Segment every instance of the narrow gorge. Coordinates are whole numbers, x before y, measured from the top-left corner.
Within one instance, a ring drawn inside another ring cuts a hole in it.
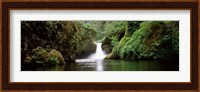
[[[21,70],[24,71],[178,71],[179,67],[179,21],[21,21]]]

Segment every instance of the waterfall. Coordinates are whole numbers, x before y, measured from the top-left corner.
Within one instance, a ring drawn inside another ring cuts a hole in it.
[[[90,59],[92,59],[103,60],[106,56],[105,52],[103,51],[101,47],[102,43],[96,43],[97,46],[96,51],[96,52],[88,57]]]

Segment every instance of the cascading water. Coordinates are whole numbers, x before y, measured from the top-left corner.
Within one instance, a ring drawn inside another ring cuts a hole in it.
[[[96,51],[96,52],[88,57],[88,59],[92,59],[103,60],[106,56],[105,52],[103,51],[101,47],[102,43],[96,43],[97,46]]]
[[[97,48],[96,49],[95,53],[91,54],[88,58],[84,59],[77,59],[76,62],[80,63],[78,64],[85,63],[88,65],[85,67],[94,67],[95,65],[96,71],[103,71],[104,69],[103,64],[102,60],[103,62],[103,60],[106,56],[105,52],[103,51],[101,47],[102,43],[96,43]]]

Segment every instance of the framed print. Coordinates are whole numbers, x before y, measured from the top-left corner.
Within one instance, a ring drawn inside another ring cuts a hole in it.
[[[197,90],[198,88],[198,13],[198,2],[111,2],[2,2],[2,80],[3,90],[142,90]]]

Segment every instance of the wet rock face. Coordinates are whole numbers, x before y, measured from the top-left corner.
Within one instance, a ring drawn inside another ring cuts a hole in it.
[[[105,52],[107,54],[111,52],[110,49],[109,45],[102,45],[102,48]]]
[[[95,53],[96,49],[95,38],[96,38],[96,34],[94,30],[90,29],[86,28],[88,29],[85,28],[81,25],[77,25],[78,32],[77,35],[77,40],[79,40],[77,44],[76,53],[76,58],[87,58],[90,54]]]
[[[50,52],[53,57],[54,57],[56,53],[58,56],[59,62],[62,63],[67,62],[65,63],[75,62],[76,58],[79,56],[85,55],[89,55],[90,53],[94,53],[96,49],[96,45],[93,43],[95,39],[94,39],[96,35],[93,30],[85,30],[83,26],[83,25],[80,24],[76,22],[64,21],[22,21],[21,24],[21,52],[22,64],[27,64],[31,62],[33,54],[32,50],[38,48],[38,46],[42,48],[41,51],[43,51],[44,56]],[[57,61],[55,57],[50,59],[53,61]],[[41,58],[38,56],[36,56],[36,58]],[[39,62],[37,63],[43,63],[41,62],[37,61]],[[46,57],[42,57],[45,58],[47,58]]]
[[[87,40],[83,42],[86,44],[79,44],[77,47],[76,54],[76,58],[87,58],[90,54],[95,53],[96,49],[96,44],[88,39]]]
[[[102,46],[101,46],[104,52],[105,50],[106,53],[107,54],[111,53],[112,49],[111,44],[111,39],[107,37],[105,37],[102,43]]]
[[[45,49],[47,48],[51,49],[55,49],[60,52],[65,60],[65,62],[75,62],[75,56],[76,44],[77,44],[75,40],[76,40],[76,33],[77,31],[75,27],[74,28],[75,24],[72,22],[53,21],[22,21],[21,26],[21,42],[22,62],[22,64],[26,57],[26,55],[31,55],[31,51],[39,46],[40,46]]]

